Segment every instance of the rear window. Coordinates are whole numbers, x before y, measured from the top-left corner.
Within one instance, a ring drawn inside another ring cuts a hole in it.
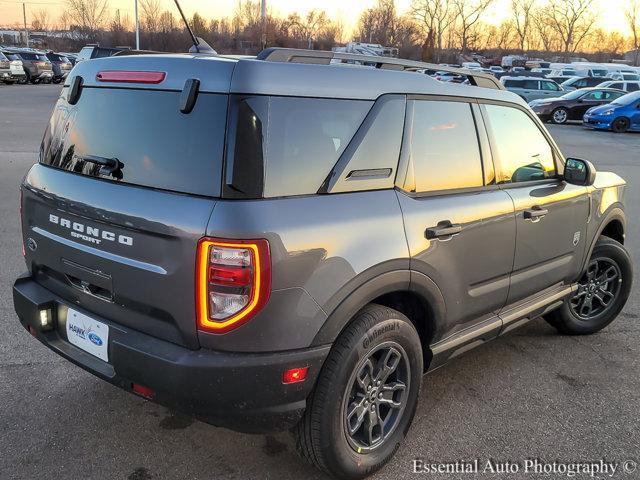
[[[80,51],[77,58],[79,61],[91,59],[91,55],[93,51],[94,47],[85,47],[80,50]]]
[[[314,194],[318,191],[361,124],[373,104],[371,101],[310,98],[251,96],[247,97],[234,97],[229,144],[235,146],[228,149],[226,182],[227,192],[231,197],[235,193],[250,197],[273,197]]]
[[[227,95],[200,93],[194,111],[187,115],[179,111],[179,92],[126,89],[84,88],[77,104],[71,107],[66,101],[64,92],[56,107],[42,142],[41,163],[80,174],[126,183],[187,193],[214,196],[220,196],[221,177],[227,106]],[[89,156],[110,159],[117,158],[123,165],[120,173],[108,175],[100,173],[100,165],[85,160]]]

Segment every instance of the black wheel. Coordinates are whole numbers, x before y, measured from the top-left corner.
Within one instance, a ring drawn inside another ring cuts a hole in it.
[[[29,71],[25,70],[25,75],[23,78],[20,83],[24,84],[28,84],[31,83],[31,73],[30,75]]]
[[[616,133],[623,133],[627,132],[630,126],[630,120],[624,117],[620,117],[618,118],[617,118],[612,122],[611,127],[612,131]]]
[[[568,121],[568,117],[569,117],[567,109],[563,108],[564,107],[559,107],[554,110],[551,115],[551,119],[552,123],[557,124],[564,124]]]
[[[588,264],[587,269],[578,283],[578,288],[574,295],[564,303],[562,307],[546,316],[547,321],[562,333],[579,335],[590,334],[600,331],[614,320],[623,308],[630,294],[633,276],[632,264],[628,253],[620,243],[603,236],[597,243]]]
[[[354,479],[364,478],[383,467],[395,454],[407,432],[414,416],[423,372],[422,348],[418,334],[408,318],[399,312],[379,305],[369,305],[359,312],[336,341],[323,367],[303,418],[293,431],[298,452],[316,467],[337,478]]]
[[[52,80],[53,83],[55,84],[59,84],[62,80],[62,78],[60,77],[54,77]]]

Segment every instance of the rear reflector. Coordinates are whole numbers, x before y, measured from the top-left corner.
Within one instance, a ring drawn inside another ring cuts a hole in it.
[[[155,395],[155,391],[152,389],[148,387],[139,384],[133,383],[131,385],[133,392],[143,397],[148,399],[152,399]]]
[[[166,74],[165,72],[148,71],[101,71],[96,76],[96,80],[100,82],[131,83],[158,84],[165,80]]]
[[[288,370],[283,373],[283,383],[286,384],[301,382],[305,380],[308,372],[308,367],[302,367],[298,368],[293,368]]]

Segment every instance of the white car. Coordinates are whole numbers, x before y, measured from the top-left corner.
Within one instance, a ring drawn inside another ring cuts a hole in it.
[[[611,88],[623,90],[627,92],[634,92],[640,90],[640,81],[628,81],[614,80],[610,81],[604,82],[598,85],[599,88]]]

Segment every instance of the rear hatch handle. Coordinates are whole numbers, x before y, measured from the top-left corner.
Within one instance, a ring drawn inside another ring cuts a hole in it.
[[[109,158],[91,155],[87,155],[79,158],[84,161],[102,166],[101,167],[98,174],[102,175],[111,176],[115,178],[122,178],[122,169],[125,165],[116,158]]]

